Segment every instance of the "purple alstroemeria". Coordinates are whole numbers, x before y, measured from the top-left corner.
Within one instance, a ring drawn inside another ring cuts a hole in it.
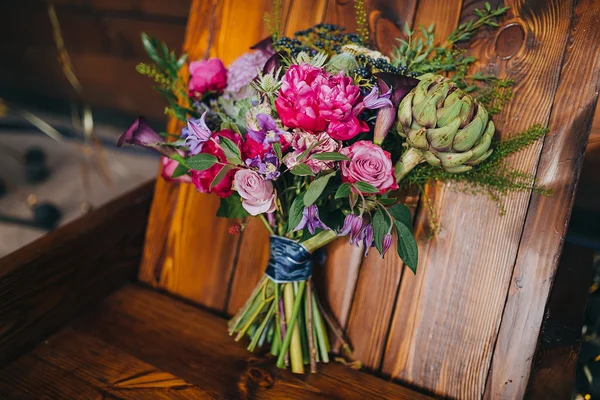
[[[320,220],[317,206],[313,204],[313,205],[304,208],[301,221],[298,225],[293,231],[298,231],[307,228],[310,234],[314,234],[316,229],[319,228],[325,230],[331,229],[328,227]]]
[[[181,136],[184,140],[185,146],[187,146],[191,155],[195,155],[200,153],[204,144],[211,138],[212,133],[206,124],[205,118],[207,111],[198,119],[187,119],[187,125],[181,132]]]
[[[374,246],[374,235],[373,228],[371,224],[367,224],[363,229],[360,236],[363,240],[365,249],[365,257],[367,256],[370,248]]]
[[[380,145],[384,140],[386,136],[393,124],[396,117],[398,107],[401,100],[420,82],[416,79],[407,77],[392,73],[383,72],[375,74],[378,81],[378,86],[381,90],[386,92],[391,90],[390,100],[392,104],[391,106],[385,106],[379,109],[374,130],[374,143]]]
[[[280,175],[279,168],[280,164],[279,160],[276,155],[271,152],[267,152],[262,158],[259,156],[247,159],[245,162],[247,166],[257,168],[258,173],[264,175],[266,180],[273,180],[277,179]]]
[[[349,235],[349,240],[350,244],[355,245],[359,245],[360,235],[363,228],[363,218],[352,213],[351,213],[346,216],[342,229],[338,231],[338,236],[345,236]]]
[[[276,122],[270,115],[266,114],[258,114],[256,117],[257,123],[260,128],[260,131],[255,131],[248,128],[248,136],[255,141],[259,143],[266,144],[271,144],[280,141],[280,137],[286,133],[283,129],[279,128]]]
[[[385,93],[380,95],[380,91],[378,85],[374,84],[371,91],[368,95],[364,97],[363,102],[364,106],[369,109],[379,109],[385,107],[393,107],[390,97],[392,93],[392,89],[390,89]]]
[[[169,157],[175,153],[175,149],[167,145],[164,139],[150,127],[147,121],[144,117],[138,117],[134,122],[121,136],[118,140],[117,145],[119,148],[124,144],[130,144],[154,150],[168,157]]]

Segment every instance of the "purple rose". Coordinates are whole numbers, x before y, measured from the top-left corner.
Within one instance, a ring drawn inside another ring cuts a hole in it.
[[[205,93],[210,92],[220,93],[227,87],[227,71],[221,60],[213,57],[212,59],[196,61],[190,63],[189,68],[190,78],[188,87],[189,91],[188,96],[195,99],[201,99]]]
[[[270,213],[276,211],[276,192],[271,181],[263,179],[257,172],[246,169],[240,169],[235,173],[234,180],[234,187],[242,198],[242,206],[253,216],[263,213]]]
[[[379,193],[384,193],[398,188],[394,174],[394,167],[391,160],[390,154],[379,146],[369,141],[358,141],[350,146],[342,149],[340,153],[350,158],[350,161],[342,161],[341,166],[342,181],[350,183],[365,182],[379,189]]]

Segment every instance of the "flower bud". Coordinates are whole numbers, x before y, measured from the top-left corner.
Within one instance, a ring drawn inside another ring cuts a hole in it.
[[[383,258],[386,252],[388,251],[392,244],[393,240],[391,233],[388,233],[384,235],[382,241],[382,252],[381,257]]]
[[[358,64],[355,58],[352,54],[346,53],[341,53],[333,56],[327,65],[326,69],[329,73],[336,74],[341,71],[350,71],[358,68]]]

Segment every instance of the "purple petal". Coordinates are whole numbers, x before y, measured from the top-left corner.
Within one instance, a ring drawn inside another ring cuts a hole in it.
[[[144,117],[138,117],[134,122],[121,136],[118,140],[117,144],[118,148],[124,144],[131,144],[151,149],[157,151],[165,156],[169,156],[175,152],[175,150],[168,146],[162,146],[165,142],[163,138],[154,131],[149,125],[147,121]]]
[[[277,71],[280,66],[283,65],[283,57],[281,53],[275,53],[267,60],[263,68],[262,74],[269,74],[274,71]]]
[[[389,89],[385,94],[379,96],[379,89],[377,85],[374,85],[370,93],[363,99],[363,103],[366,108],[371,109],[377,109],[382,108],[386,106],[393,107],[393,103],[389,99],[393,90]]]
[[[361,233],[361,237],[363,238],[365,249],[365,256],[369,255],[368,254],[369,249],[374,245],[374,236],[373,229],[371,224],[367,224],[364,228]]]
[[[383,237],[382,242],[382,252],[381,257],[383,258],[386,252],[388,251],[392,244],[393,240],[392,236],[390,233],[386,233]]]

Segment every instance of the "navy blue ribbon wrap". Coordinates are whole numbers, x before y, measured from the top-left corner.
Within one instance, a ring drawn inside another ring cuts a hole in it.
[[[268,277],[275,282],[280,283],[302,281],[308,280],[312,273],[312,255],[304,246],[290,239],[279,236],[270,236],[270,257],[268,265],[265,272]]]

